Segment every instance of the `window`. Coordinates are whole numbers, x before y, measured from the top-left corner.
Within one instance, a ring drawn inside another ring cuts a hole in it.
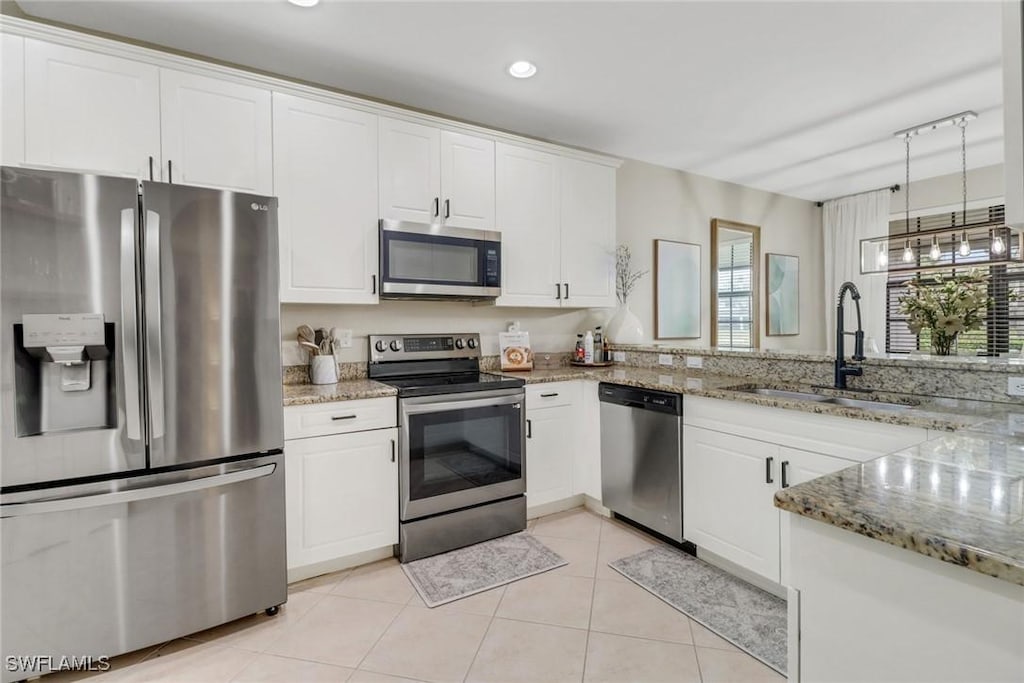
[[[1024,264],[1019,261],[974,267],[990,275],[989,295],[994,301],[983,328],[959,335],[957,346],[959,352],[992,357],[1012,350],[1019,350],[1024,342]],[[886,351],[892,353],[907,353],[918,350],[926,352],[930,350],[929,332],[925,329],[919,337],[912,334],[907,326],[908,317],[900,312],[899,298],[907,292],[906,283],[915,277],[915,272],[889,272],[887,284],[886,319]],[[962,212],[950,212],[911,219],[910,234],[924,230],[949,228],[951,232],[963,223]],[[967,224],[973,228],[989,226],[996,227],[1004,224],[1003,205],[967,210]],[[901,252],[907,233],[906,219],[899,218],[889,222],[890,243]],[[950,240],[947,235],[942,242],[943,252],[939,262],[951,264],[948,271],[931,271],[937,276],[949,275],[957,272],[956,263],[959,256],[950,246]],[[982,256],[988,249],[988,240],[977,240],[971,237],[972,257]],[[1020,244],[1010,243],[1011,254],[1019,258]],[[922,250],[926,252],[930,243],[930,237],[922,238]],[[965,266],[962,272],[969,270],[971,266]],[[915,239],[911,238],[912,245],[916,245]]]
[[[748,349],[753,346],[751,333],[753,301],[752,283],[753,273],[753,241],[748,236],[742,239],[722,241],[718,249],[717,280],[717,345],[721,347]]]

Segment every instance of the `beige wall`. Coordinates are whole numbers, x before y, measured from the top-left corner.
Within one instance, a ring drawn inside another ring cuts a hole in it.
[[[911,175],[910,194],[910,208],[912,216],[956,209],[962,204],[963,191],[962,184],[962,174],[959,172],[915,181]],[[1005,191],[1003,163],[989,166],[968,170],[967,179],[968,208],[1001,203]],[[890,209],[893,215],[904,215],[906,198],[904,183],[900,182],[901,189],[891,195]]]
[[[629,301],[630,307],[644,325],[647,340],[671,346],[707,347],[710,343],[710,221],[714,217],[761,226],[760,286],[761,348],[818,351],[824,348],[824,305],[822,255],[821,211],[814,203],[636,161],[626,161],[617,173],[617,241],[632,248],[634,268],[653,269],[653,240],[666,239],[700,244],[703,267],[701,280],[702,334],[700,340],[653,340],[653,272],[641,280]],[[765,337],[764,332],[764,254],[769,252],[800,256],[800,335],[786,337]]]
[[[671,341],[671,345],[708,346],[709,310],[708,233],[712,216],[761,225],[761,251],[800,255],[801,259],[801,335],[794,337],[762,337],[762,348],[816,350],[824,347],[820,212],[812,203],[639,162],[628,161],[617,171],[618,242],[630,245],[638,268],[652,268],[653,239],[662,238],[701,243],[704,263],[702,304],[704,337],[691,342]],[[606,322],[614,309],[577,310],[506,308],[458,302],[419,302],[385,301],[375,306],[282,305],[282,323],[285,365],[305,363],[294,342],[298,324],[353,329],[353,347],[339,354],[340,360],[362,362],[367,359],[367,334],[380,333],[480,332],[485,354],[497,354],[497,334],[517,319],[522,329],[531,333],[531,344],[536,351],[563,351],[573,348],[576,333]],[[653,274],[640,281],[629,302],[643,323],[650,342],[652,330]]]

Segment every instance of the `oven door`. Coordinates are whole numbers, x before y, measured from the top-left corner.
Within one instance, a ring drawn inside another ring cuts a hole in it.
[[[524,442],[525,436],[524,393],[522,389],[513,389],[400,399],[400,517],[405,521],[454,510],[525,493],[525,473]]]
[[[387,220],[380,220],[380,297],[385,298],[444,298],[485,299],[499,296],[501,280],[500,263],[500,233]]]

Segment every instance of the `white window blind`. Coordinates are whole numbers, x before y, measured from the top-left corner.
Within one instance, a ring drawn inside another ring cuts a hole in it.
[[[721,347],[748,349],[752,346],[752,302],[753,242],[749,239],[724,242],[719,245],[717,269],[717,345]]]

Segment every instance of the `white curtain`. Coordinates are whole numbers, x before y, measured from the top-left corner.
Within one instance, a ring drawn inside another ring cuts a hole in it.
[[[824,269],[826,293],[826,337],[829,350],[835,347],[835,338],[837,294],[842,283],[852,281],[861,293],[861,307],[867,352],[872,352],[872,339],[881,353],[885,351],[886,274],[860,274],[860,240],[887,235],[890,214],[890,189],[882,189],[824,202],[823,213],[824,247]],[[849,332],[857,328],[854,307],[847,296],[845,329]],[[852,338],[846,345],[848,354],[852,353]]]

